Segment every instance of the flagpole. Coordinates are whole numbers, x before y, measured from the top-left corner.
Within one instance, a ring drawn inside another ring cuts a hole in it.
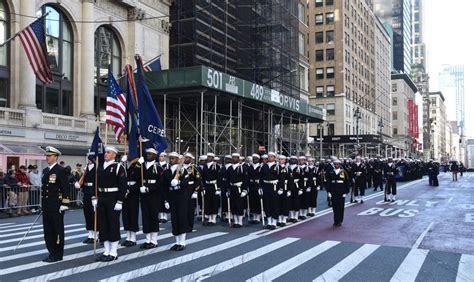
[[[96,205],[94,212],[94,234],[93,253],[95,259],[96,257],[96,252],[97,232],[97,207]],[[96,152],[96,156],[95,173],[95,196],[97,202],[98,200],[98,171],[99,159],[98,152]]]
[[[23,28],[23,29],[16,33],[12,36],[6,40],[2,43],[0,43],[0,48],[7,44],[8,43],[13,40],[25,29],[30,25],[32,24],[30,22],[30,24]],[[33,21],[31,22],[33,23],[37,20],[41,19],[47,16],[51,12],[44,13],[41,17],[37,18]]]
[[[152,62],[157,59],[161,57],[164,53],[160,53],[160,54],[151,59],[144,63],[143,62],[143,67],[144,67],[151,62]],[[119,80],[125,77],[126,74],[124,74],[118,77],[117,76],[117,80]],[[133,72],[137,70],[137,68],[136,68],[132,70],[134,71]]]

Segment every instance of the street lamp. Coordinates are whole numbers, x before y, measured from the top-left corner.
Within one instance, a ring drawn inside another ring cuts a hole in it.
[[[320,159],[324,158],[323,157],[323,132],[325,124],[325,122],[324,122],[320,124],[318,124],[319,131],[319,135],[320,141],[319,139],[320,147]],[[327,127],[327,124],[326,125]]]
[[[359,140],[359,121],[361,118],[361,112],[359,107],[357,107],[355,112],[354,114],[354,118],[356,118],[356,130],[357,146],[357,151],[360,147]]]

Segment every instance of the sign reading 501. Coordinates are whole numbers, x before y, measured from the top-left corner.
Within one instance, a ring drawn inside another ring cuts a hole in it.
[[[207,85],[210,87],[219,89],[223,89],[223,73],[212,69],[208,69],[207,80]]]

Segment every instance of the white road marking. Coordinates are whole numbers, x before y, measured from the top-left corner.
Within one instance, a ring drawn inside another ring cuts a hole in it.
[[[20,232],[6,234],[0,235],[2,238],[7,237],[16,236],[21,235],[21,238],[27,232],[28,228],[23,228],[24,230]],[[81,226],[84,224],[71,224],[70,225],[66,225],[64,226],[65,230],[67,228]],[[44,232],[43,231],[42,229],[37,229],[33,230],[33,228],[29,233],[29,234],[34,233]],[[26,238],[25,239],[26,241]]]
[[[393,282],[398,282],[415,281],[416,278],[425,260],[429,250],[419,249],[412,249],[405,258],[395,273],[390,281]]]
[[[22,238],[22,236],[19,237],[0,241],[0,245],[1,245],[14,242],[19,242]],[[28,236],[23,240],[29,240],[33,239],[42,238],[44,237],[44,234],[40,234],[36,235]],[[77,232],[82,231],[84,232],[84,228],[78,228],[74,229],[66,230],[64,232],[65,234]],[[1,248],[0,251],[2,250]]]
[[[25,227],[11,228],[13,229],[0,230],[0,234],[8,233],[14,231],[24,230],[25,231],[29,229],[29,226],[23,226]],[[41,228],[42,228],[42,225],[36,225],[32,227],[32,231],[34,229]],[[12,227],[17,227],[15,226],[9,226]],[[0,236],[4,236],[2,235],[0,235]],[[43,229],[39,229],[41,230]]]
[[[281,240],[262,247],[225,261],[193,273],[174,280],[174,282],[183,281],[201,281],[202,279],[206,279],[210,277],[238,266],[283,247],[292,243],[301,239],[297,238],[286,238]]]
[[[358,265],[372,253],[379,248],[379,245],[365,244],[331,268],[321,275],[312,281],[318,282],[331,281],[337,281],[344,277],[348,273]]]
[[[341,242],[331,241],[326,241],[322,243],[289,259],[247,280],[249,282],[270,281],[275,279],[279,277],[317,256],[335,246]]]
[[[432,227],[434,223],[435,222],[431,222],[428,226],[420,235],[417,239],[413,246],[412,247],[413,249],[418,248],[424,238]]]
[[[30,227],[29,226],[33,223],[16,224],[12,223],[6,223],[4,224],[8,226],[2,226],[1,225],[0,230],[3,230],[13,227],[13,226],[10,225],[14,224],[14,227],[26,226]],[[41,224],[38,226],[42,226]]]
[[[474,278],[474,255],[472,255],[462,254],[460,258],[457,275],[456,278],[456,282],[465,282],[472,281]]]
[[[72,275],[105,267],[109,265],[131,260],[134,259],[153,254],[166,251],[172,246],[172,244],[163,246],[143,251],[131,253],[123,256],[119,256],[117,260],[110,262],[97,262],[64,270],[26,279],[20,281],[39,281],[37,282],[47,281],[64,277]],[[223,232],[216,232],[214,233],[208,234],[196,237],[188,240],[189,244],[207,240],[213,238],[227,234]],[[171,237],[174,235],[170,234],[162,235],[163,236]]]

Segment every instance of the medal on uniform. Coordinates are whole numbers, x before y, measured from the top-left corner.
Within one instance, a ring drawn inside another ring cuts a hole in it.
[[[51,174],[49,177],[49,183],[55,183],[56,181],[56,174]]]

